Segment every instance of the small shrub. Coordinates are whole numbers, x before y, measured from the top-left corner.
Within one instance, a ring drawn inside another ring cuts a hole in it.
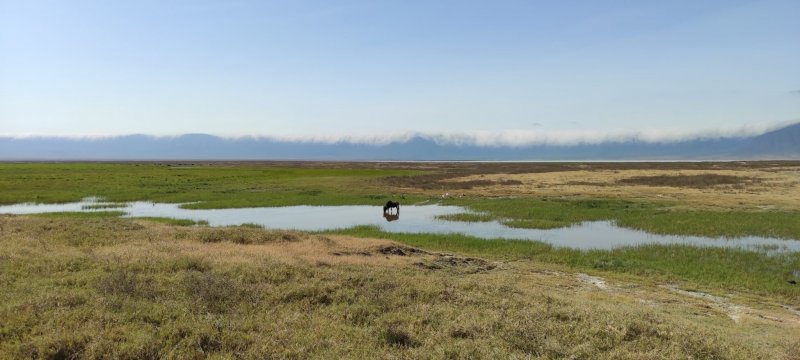
[[[361,326],[366,325],[371,323],[375,317],[375,314],[365,305],[352,305],[345,308],[344,318],[351,324],[357,326]]]
[[[307,302],[314,305],[328,305],[332,303],[333,299],[330,294],[331,290],[315,285],[309,285],[305,286],[300,286],[287,291],[282,298],[285,303],[306,301]]]
[[[128,269],[117,269],[112,272],[105,278],[99,281],[96,286],[99,292],[108,295],[125,295],[132,296],[137,290],[139,281],[136,273]]]
[[[204,333],[199,335],[198,340],[198,345],[203,352],[206,353],[218,351],[222,348],[222,344],[216,336]]]
[[[88,339],[77,337],[66,337],[56,340],[47,345],[46,349],[43,351],[42,358],[51,359],[78,359],[82,357],[81,355],[85,350]]]
[[[450,330],[450,335],[452,338],[469,339],[473,338],[475,336],[474,332],[461,326],[459,326]]]
[[[220,229],[209,229],[201,232],[199,237],[202,242],[207,243],[216,243],[224,241],[226,237],[224,231]]]
[[[174,259],[170,261],[170,270],[175,271],[189,271],[204,272],[210,269],[211,267],[210,263],[204,259],[196,257],[188,256],[182,256]]]
[[[203,273],[194,271],[189,271],[183,279],[183,286],[186,293],[195,300],[198,306],[211,311],[220,312],[224,312],[228,304],[237,301],[239,297],[239,291],[234,285],[232,281],[225,277],[208,272]]]
[[[620,270],[625,268],[625,264],[623,260],[615,257],[603,257],[596,259],[592,265],[594,269],[603,270]]]
[[[263,230],[255,227],[260,225],[251,224],[253,225],[244,224],[242,226],[214,229],[204,229],[199,236],[200,241],[207,243],[215,243],[224,241],[228,241],[239,244],[260,244],[274,242],[297,241],[309,236],[303,233],[292,231],[275,231]]]
[[[396,325],[390,325],[382,331],[381,336],[384,341],[390,346],[403,347],[413,347],[418,345],[417,343],[406,330]]]

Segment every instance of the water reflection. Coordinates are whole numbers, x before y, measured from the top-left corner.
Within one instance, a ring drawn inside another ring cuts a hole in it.
[[[394,214],[384,213],[383,216],[386,220],[388,222],[399,220],[399,214]]]
[[[245,223],[259,224],[267,228],[290,229],[317,231],[368,225],[376,226],[384,231],[398,233],[427,233],[448,234],[459,233],[486,239],[502,238],[511,239],[538,240],[558,246],[580,249],[608,249],[645,244],[689,244],[699,246],[737,247],[769,252],[800,251],[800,241],[750,236],[735,238],[717,238],[652,234],[641,231],[617,227],[613,222],[605,221],[584,222],[574,226],[556,229],[522,229],[509,227],[497,221],[472,223],[438,220],[436,216],[469,212],[464,208],[456,206],[431,205],[417,206],[404,206],[403,219],[399,221],[399,214],[383,213],[383,219],[377,216],[382,206],[296,206],[224,209],[182,209],[179,204],[169,204],[146,202],[133,202],[106,208],[101,203],[89,199],[84,201],[64,204],[21,204],[0,206],[0,213],[21,214],[74,211],[123,211],[126,217],[165,217],[206,221],[212,226],[239,225]]]

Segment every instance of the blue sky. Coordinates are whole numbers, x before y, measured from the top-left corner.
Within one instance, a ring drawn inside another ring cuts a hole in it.
[[[86,135],[207,133],[225,135],[325,136],[401,134],[410,131],[431,133],[578,134],[616,133],[627,131],[670,134],[757,129],[800,118],[800,0],[726,1],[445,1],[202,1],[81,1],[0,0],[0,135]]]

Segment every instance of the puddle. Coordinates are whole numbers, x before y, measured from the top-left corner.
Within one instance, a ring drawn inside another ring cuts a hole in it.
[[[511,228],[497,221],[468,223],[435,219],[437,216],[470,212],[464,208],[456,206],[430,205],[403,205],[399,217],[390,222],[383,218],[382,206],[296,206],[224,209],[181,209],[179,204],[172,204],[145,202],[130,202],[123,207],[103,208],[104,203],[92,198],[79,202],[60,204],[21,204],[0,206],[0,214],[28,214],[54,212],[97,211],[123,211],[126,217],[165,217],[206,221],[212,226],[240,225],[246,223],[257,224],[269,228],[316,231],[346,228],[362,225],[374,225],[387,232],[402,233],[435,233],[439,234],[460,233],[486,239],[499,238],[543,241],[558,246],[585,250],[594,249],[609,249],[646,244],[686,244],[699,246],[736,247],[771,253],[786,251],[800,251],[800,241],[750,236],[737,238],[715,238],[691,236],[659,235],[615,226],[613,222],[605,221],[584,222],[574,226],[556,229],[525,229]]]

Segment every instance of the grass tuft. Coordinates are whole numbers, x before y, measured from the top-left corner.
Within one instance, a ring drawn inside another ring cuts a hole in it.
[[[194,311],[202,313],[203,311],[222,312],[229,310],[229,305],[238,301],[239,291],[236,287],[233,280],[226,277],[210,272],[189,271],[184,275],[182,283],[185,293],[194,300]]]
[[[137,290],[139,283],[136,273],[128,269],[123,268],[121,269],[117,269],[113,271],[106,277],[101,280],[96,284],[98,291],[106,295],[117,295],[132,296]]]
[[[123,208],[127,207],[127,203],[111,203],[107,204],[98,204],[82,205],[81,208],[83,210],[89,210],[110,209]]]
[[[138,219],[155,222],[171,225],[180,226],[207,226],[209,225],[208,221],[204,220],[180,219],[171,218],[165,217],[137,217],[133,219]]]
[[[120,211],[94,211],[92,212],[57,212],[36,214],[30,215],[36,217],[57,219],[62,218],[84,219],[93,218],[111,218],[123,216],[127,213]]]
[[[448,221],[473,222],[488,222],[492,221],[496,218],[490,214],[478,213],[459,213],[453,214],[440,215],[435,218]]]
[[[241,244],[259,244],[277,242],[291,242],[300,240],[307,237],[304,233],[295,231],[279,231],[271,230],[263,231],[260,228],[236,226],[235,227],[215,228],[207,228],[200,232],[200,241],[208,243],[217,243],[225,241]]]
[[[390,325],[385,328],[381,333],[381,337],[385,343],[391,346],[402,347],[414,347],[418,345],[417,341],[414,340],[409,333],[409,332],[402,327],[397,325]]]

